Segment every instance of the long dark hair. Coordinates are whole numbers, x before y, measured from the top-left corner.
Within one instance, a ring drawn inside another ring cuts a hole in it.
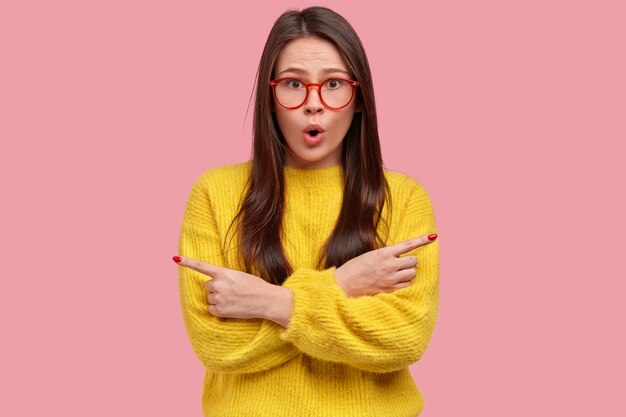
[[[240,253],[243,257],[246,272],[255,273],[270,283],[280,285],[294,271],[286,256],[280,239],[284,204],[284,185],[285,141],[271,107],[273,98],[269,81],[273,76],[275,63],[281,50],[289,41],[302,37],[319,37],[333,43],[351,72],[360,83],[355,98],[363,111],[356,112],[342,144],[341,163],[344,182],[344,191],[341,210],[332,234],[321,249],[317,268],[339,267],[347,261],[366,252],[385,246],[388,235],[389,219],[382,219],[387,226],[387,236],[381,237],[378,232],[378,225],[382,218],[382,210],[386,201],[391,205],[391,192],[385,176],[379,140],[373,86],[369,64],[360,39],[350,24],[341,16],[328,8],[316,6],[298,10],[288,10],[277,19],[270,32],[263,51],[257,73],[253,128],[252,168],[246,186],[246,193],[231,226],[238,219]]]

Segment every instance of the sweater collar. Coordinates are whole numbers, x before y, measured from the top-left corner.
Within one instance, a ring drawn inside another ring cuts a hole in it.
[[[343,185],[343,179],[342,166],[338,164],[333,166],[318,168],[301,168],[289,166],[284,166],[284,175],[286,183],[296,185],[300,187],[313,187],[317,188],[321,185],[331,186],[330,185]]]

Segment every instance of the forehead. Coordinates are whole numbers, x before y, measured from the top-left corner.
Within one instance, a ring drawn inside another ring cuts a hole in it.
[[[282,72],[289,69],[301,70],[299,71],[289,71],[289,74],[302,74],[323,75],[330,72],[330,69],[345,71],[344,75],[348,75],[349,71],[334,44],[324,39],[313,37],[307,38],[298,38],[291,41],[286,44],[278,55],[275,67],[275,73],[277,76]]]

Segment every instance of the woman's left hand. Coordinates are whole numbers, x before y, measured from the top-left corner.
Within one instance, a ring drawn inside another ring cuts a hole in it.
[[[179,257],[181,259],[178,265],[189,268],[211,277],[204,285],[208,296],[209,312],[214,315],[222,317],[247,319],[252,318],[265,318],[268,307],[268,300],[274,286],[261,278],[244,272],[210,264],[186,257]]]

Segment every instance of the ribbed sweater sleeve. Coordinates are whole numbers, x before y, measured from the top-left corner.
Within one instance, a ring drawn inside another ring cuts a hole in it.
[[[246,373],[262,371],[281,365],[299,353],[295,347],[279,337],[282,326],[264,319],[247,319],[225,318],[212,315],[208,309],[207,293],[203,283],[213,278],[182,266],[179,269],[179,281],[180,299],[184,322],[193,350],[207,369],[215,372]],[[210,179],[210,175],[202,175],[194,184],[187,200],[179,241],[179,254],[183,256],[224,267],[225,262],[207,184]]]
[[[281,339],[291,342],[300,350],[308,355],[324,360],[344,363],[363,370],[382,373],[399,370],[419,360],[425,352],[434,330],[438,310],[439,290],[439,257],[438,240],[400,256],[414,255],[418,258],[417,272],[410,286],[390,292],[358,297],[347,297],[336,281],[334,267],[321,271],[305,268],[296,269],[282,285],[293,290],[293,311],[288,327],[281,332]],[[412,187],[405,207],[398,220],[400,224],[396,240],[393,244],[426,234],[436,233],[434,214],[430,199],[424,188],[414,180],[409,178]]]

